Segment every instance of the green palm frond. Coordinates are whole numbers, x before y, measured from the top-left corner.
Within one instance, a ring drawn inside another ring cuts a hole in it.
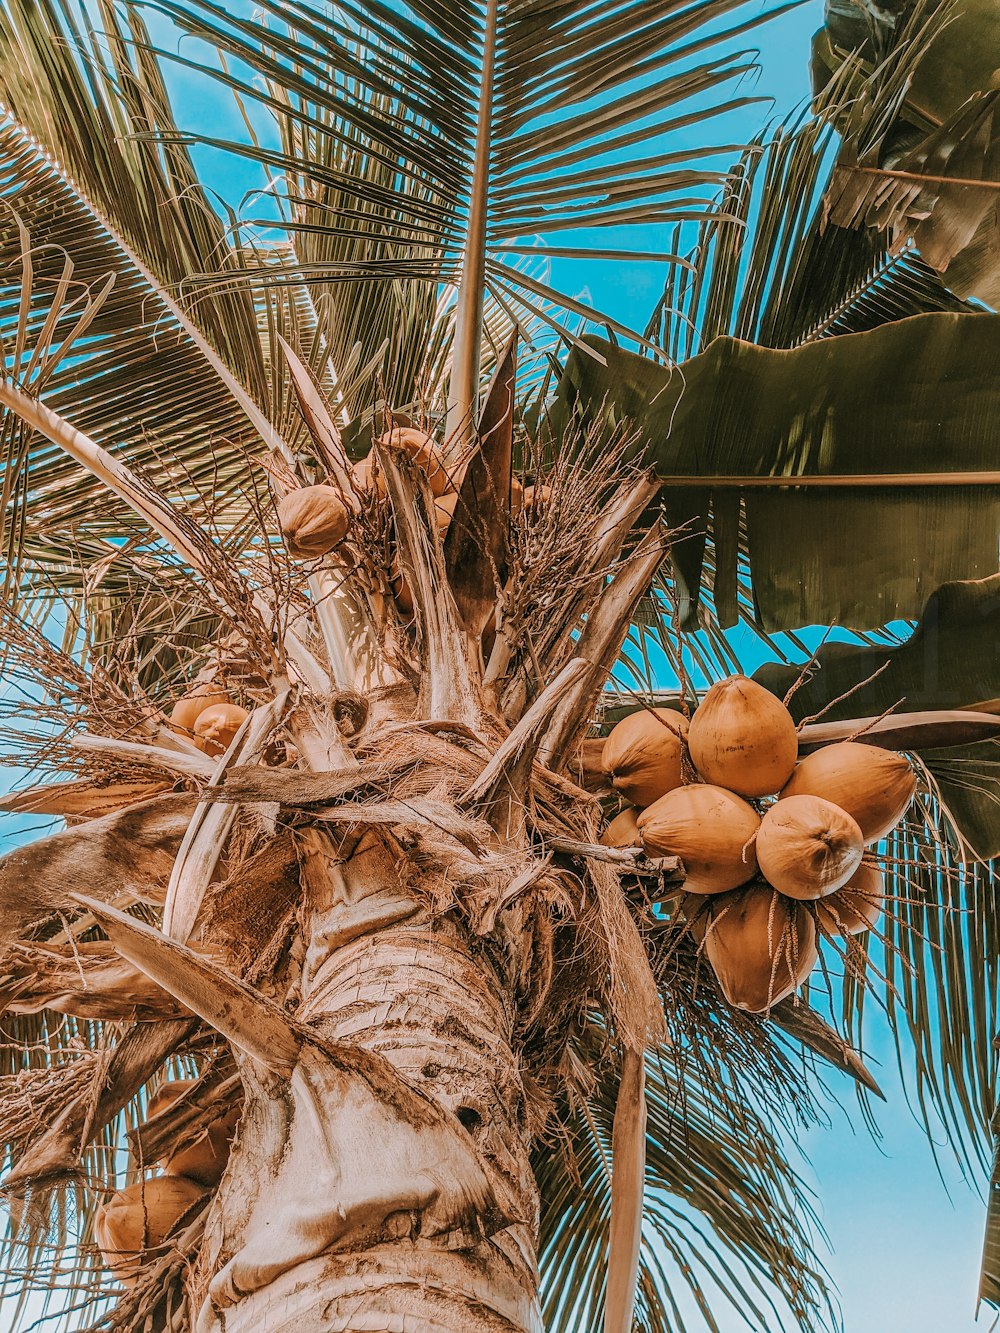
[[[805,1087],[770,1039],[764,1023],[723,1014],[714,984],[702,977],[700,999],[689,957],[680,981],[675,959],[673,995],[684,995],[687,1031],[673,1048],[648,1055],[646,1065],[647,1134],[646,1189],[636,1321],[648,1333],[682,1333],[687,1326],[683,1306],[694,1306],[709,1329],[718,1331],[719,1295],[752,1327],[776,1327],[788,1316],[804,1331],[838,1326],[828,1278],[814,1248],[822,1233],[806,1186],[787,1159],[795,1124],[814,1116]],[[570,1123],[568,1141],[560,1148],[537,1149],[535,1159],[542,1196],[542,1273],[546,1327],[555,1333],[602,1326],[605,1244],[611,1204],[611,1135],[617,1089],[616,1076],[608,1069]],[[718,1058],[705,1053],[721,1037],[728,1050]]]
[[[145,30],[138,15],[124,20],[114,5],[101,0],[95,10],[66,0],[15,0],[0,13],[0,101],[6,117],[24,126],[50,160],[50,170],[66,179],[113,236],[118,249],[130,252],[177,301],[191,272],[234,267],[239,263],[227,242],[225,222],[214,207],[183,144],[160,145],[154,137],[174,130],[172,115],[159,68],[145,51]],[[231,284],[198,301],[197,326],[258,404],[266,402],[266,371],[257,334],[253,303],[245,289]],[[7,193],[19,187],[18,155],[9,154]],[[50,240],[44,228],[25,219],[34,243]]]
[[[402,288],[451,281],[459,287],[449,433],[467,416],[479,382],[479,331],[485,293],[527,318],[550,300],[586,315],[589,309],[549,287],[530,281],[508,261],[524,239],[556,237],[561,252],[583,255],[608,248],[573,236],[603,228],[658,224],[700,215],[726,171],[704,163],[705,154],[663,150],[669,136],[753,100],[732,94],[734,81],[749,72],[753,61],[733,43],[770,14],[728,22],[735,0],[703,0],[679,11],[671,0],[605,6],[548,0],[509,3],[454,0],[447,4],[341,6],[329,12],[309,3],[265,4],[255,19],[246,19],[209,0],[167,0],[154,6],[183,33],[207,41],[220,55],[216,78],[232,90],[254,126],[254,112],[271,114],[278,132],[253,132],[251,143],[213,138],[210,145],[254,160],[275,184],[282,224],[294,241],[311,285],[352,284],[355,308],[389,323],[394,299],[430,318],[431,294]],[[326,294],[313,297],[321,311],[332,298],[339,306],[325,318],[335,354],[357,331],[352,306]],[[414,387],[404,359],[393,390],[405,402]],[[195,58],[171,56],[188,68],[199,68]],[[371,289],[380,276],[395,287]]]
[[[12,353],[10,373],[111,451],[127,453],[134,464],[171,481],[176,494],[197,503],[199,493],[213,495],[213,505],[223,511],[239,489],[232,464],[276,434],[254,402],[178,306],[20,126],[8,120],[0,125],[0,159],[6,208],[0,223],[0,335]],[[7,579],[13,579],[19,553],[39,554],[49,532],[118,539],[135,531],[128,517],[107,502],[106,491],[59,452],[34,440],[10,415],[4,419],[0,468]]]
[[[911,819],[893,833],[886,848],[892,877],[892,899],[883,930],[869,942],[872,965],[867,976],[899,1048],[901,1069],[910,1071],[906,1089],[935,1140],[943,1124],[953,1148],[974,1173],[984,1169],[991,1153],[990,1126],[996,1099],[996,1060],[993,1045],[1000,1020],[1000,916],[996,910],[996,863],[970,856],[966,844],[982,859],[997,854],[997,810],[1000,806],[1000,758],[996,741],[920,752],[927,793]],[[818,650],[812,670],[793,695],[789,705],[798,719],[824,710],[824,720],[879,715],[889,707],[904,712],[985,702],[1000,694],[997,645],[997,600],[1000,577],[948,585],[934,593],[915,632],[900,645],[831,644]],[[864,1020],[872,1004],[858,978],[849,974],[832,995],[856,1045],[864,1044]],[[801,667],[768,665],[756,677],[781,696],[799,677]]]
[[[831,223],[824,202],[836,161],[836,137],[830,123],[845,92],[842,78],[831,85],[819,100],[817,118],[795,118],[762,136],[743,153],[711,215],[700,223],[693,247],[686,255],[689,271],[673,270],[645,332],[675,363],[689,359],[722,334],[774,348],[794,347],[825,337],[863,331],[913,314],[976,309],[947,290],[939,276],[905,245],[892,245],[886,230],[858,231]]]

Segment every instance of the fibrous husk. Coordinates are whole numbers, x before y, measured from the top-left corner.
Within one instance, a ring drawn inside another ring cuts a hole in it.
[[[798,751],[798,739],[795,724],[786,707],[766,689],[744,676],[733,676],[712,686],[691,719],[688,741],[692,762],[705,780],[751,798],[774,794],[787,782],[793,771]]]
[[[126,1287],[134,1284],[143,1261],[154,1256],[150,1252],[163,1246],[169,1234],[206,1194],[204,1187],[182,1176],[158,1176],[145,1181],[139,1181],[116,1193],[97,1210],[94,1223],[94,1235],[107,1267]]]
[[[239,1109],[234,1109],[207,1126],[202,1135],[163,1160],[164,1174],[187,1177],[204,1186],[214,1187],[219,1182],[229,1157],[231,1143],[239,1120]],[[193,1079],[177,1079],[163,1084],[151,1097],[147,1105],[147,1118],[151,1119],[177,1103],[198,1081]]]
[[[764,813],[756,841],[757,860],[762,874],[773,887],[792,898],[810,900],[825,897],[846,884],[861,863],[864,845],[861,829],[851,815],[832,802],[817,796],[798,795],[779,800]]]
[[[757,812],[745,801],[728,790],[707,784],[693,784],[670,791],[641,813],[637,820],[643,847],[648,856],[679,856],[686,871],[685,887],[688,891],[705,894],[721,893],[738,887],[752,878],[758,868],[753,843],[761,822]]]
[[[736,1007],[752,1012],[763,1012],[794,992],[807,978],[818,958],[815,923],[808,909],[776,892],[768,885],[756,883],[712,902],[712,917],[705,936],[704,950],[727,1000]]]
[[[600,837],[601,844],[608,847],[617,848],[624,848],[638,846],[640,841],[636,810],[628,806],[611,820]]]
[[[615,790],[636,806],[646,807],[683,783],[682,763],[688,724],[682,713],[672,709],[659,708],[650,710],[642,709],[629,715],[618,722],[606,739],[602,755],[602,763]]]
[[[414,608],[412,593],[398,558],[394,555],[391,570],[391,586],[394,600],[399,610],[407,617],[413,614]],[[459,499],[458,493],[453,491],[434,498],[434,510],[437,527],[443,541],[450,525]]]
[[[346,536],[350,527],[350,512],[339,489],[329,485],[321,484],[292,490],[278,501],[277,510],[279,523],[286,548],[292,556],[303,559],[319,558],[335,549]]]
[[[907,759],[900,754],[874,746],[846,741],[821,748],[801,760],[781,794],[783,798],[798,795],[820,796],[839,806],[852,816],[860,827],[866,844],[877,841],[886,835],[903,817],[916,791],[916,777]]]
[[[248,715],[248,711],[236,704],[224,703],[207,708],[200,713],[194,725],[194,733],[197,743],[209,754],[222,754],[230,745]]]
[[[598,736],[592,737],[583,737],[567,762],[567,771],[572,780],[588,792],[606,792],[609,787],[609,779],[603,767],[603,750],[606,738]]]
[[[708,898],[704,894],[691,893],[683,893],[678,904],[679,912],[685,923],[688,934],[699,947],[703,944],[712,918],[713,904],[722,899]]]
[[[148,1021],[176,1017],[186,1012],[168,993],[119,956],[107,941],[74,940],[69,944],[16,941],[4,951],[0,989],[0,1012],[31,1013],[49,1010],[77,1017],[111,1022]]]
[[[865,861],[843,887],[817,903],[815,910],[819,926],[829,934],[839,932],[845,936],[861,934],[875,927],[884,908],[885,890],[884,875],[874,863]]]
[[[206,684],[200,684],[175,703],[170,714],[170,726],[177,732],[190,738],[193,732],[195,723],[202,712],[209,707],[228,704],[228,696],[217,688]]]
[[[161,779],[132,779],[118,782],[87,778],[74,781],[43,784],[15,792],[0,800],[0,812],[56,815],[71,821],[99,818],[170,791],[174,785],[173,781]]]

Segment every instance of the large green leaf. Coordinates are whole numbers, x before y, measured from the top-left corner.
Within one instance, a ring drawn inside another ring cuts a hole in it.
[[[960,707],[991,700],[1000,707],[1000,574],[977,581],[945,584],[930,597],[913,635],[897,648],[831,642],[818,651],[815,671],[796,690],[789,704],[797,720],[823,712],[824,721],[879,715],[893,706],[904,712]],[[1000,746],[994,741],[927,752],[922,759],[939,784],[942,797],[959,829],[977,854],[985,859],[1000,855]],[[795,684],[800,668],[771,663],[760,668],[755,677],[781,697]]]
[[[989,1125],[996,1101],[995,1037],[1000,1023],[1000,916],[995,865],[962,860],[944,808],[980,857],[1000,854],[1000,744],[992,741],[946,750],[929,750],[919,756],[940,791],[940,802],[925,798],[885,846],[891,907],[880,933],[866,944],[873,961],[866,987],[877,992],[895,1038],[909,1095],[936,1143],[944,1124],[951,1146],[978,1175],[990,1160]],[[901,713],[993,701],[1000,695],[1000,574],[984,580],[947,584],[933,594],[915,631],[897,647],[838,642],[824,644],[803,680],[801,667],[771,663],[757,670],[755,678],[782,698],[797,684],[788,704],[797,720],[823,713],[824,721],[879,714],[895,705]],[[863,986],[848,976],[835,988],[853,1043],[863,1046],[862,1019],[872,1009]]]
[[[984,471],[998,478],[1000,319],[987,315],[933,314],[784,350],[759,347],[728,337],[717,338],[704,353],[671,370],[598,339],[586,340],[596,356],[573,350],[559,387],[562,404],[606,425],[631,424],[649,459],[667,481],[663,499],[670,522],[690,532],[675,546],[675,564],[694,602],[701,577],[707,525],[713,523],[717,581],[735,581],[740,521],[739,500],[743,499],[755,602],[765,629],[786,629],[810,623],[836,623],[862,629],[917,616],[931,591],[945,581],[991,575],[997,568],[998,486],[981,484]],[[751,484],[755,478],[833,477],[849,483],[794,488]],[[944,483],[952,473],[972,473],[967,484],[926,484],[930,473]],[[882,485],[872,484],[872,474],[890,474]]]
[[[828,0],[826,25],[814,39],[814,82],[821,87],[853,61],[857,50],[871,76],[848,111],[835,117],[844,139],[829,203],[832,218],[844,225],[892,226],[898,242],[911,237],[926,260],[942,273],[947,284],[962,296],[972,295],[995,306],[1000,300],[1000,193],[1000,121],[995,75],[1000,45],[1000,12],[993,0],[964,0],[959,4],[912,0],[875,12],[860,0]]]

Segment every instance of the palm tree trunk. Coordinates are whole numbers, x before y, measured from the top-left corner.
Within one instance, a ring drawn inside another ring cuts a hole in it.
[[[398,858],[384,839],[365,833],[342,864],[325,833],[306,833],[302,861],[304,941],[298,1018],[325,1040],[372,1050],[461,1125],[455,1141],[486,1174],[489,1199],[456,1201],[467,1167],[413,1123],[393,1123],[356,1101],[343,1105],[343,1090],[320,1072],[298,1068],[286,1086],[246,1060],[241,1071],[248,1095],[240,1134],[208,1226],[194,1287],[198,1333],[355,1330],[528,1333],[540,1330],[536,1257],[538,1199],[528,1158],[529,1108],[512,1046],[515,1008],[513,951],[485,947],[460,922],[432,911],[426,883],[416,893],[401,881]]]

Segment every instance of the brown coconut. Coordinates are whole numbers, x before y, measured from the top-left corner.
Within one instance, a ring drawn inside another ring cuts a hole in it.
[[[782,797],[797,795],[821,796],[846,810],[860,826],[866,844],[877,841],[886,835],[903,817],[916,791],[916,777],[908,761],[900,754],[874,746],[850,742],[840,742],[822,748],[803,758],[781,793]]]
[[[227,703],[213,706],[202,711],[196,720],[194,727],[194,734],[197,742],[201,742],[201,747],[210,755],[222,754],[230,745],[248,715],[247,710],[235,704]]]
[[[400,450],[406,453],[425,475],[434,496],[441,496],[455,489],[453,478],[446,467],[440,448],[432,436],[421,430],[409,427],[396,427],[379,437],[378,444],[383,448]],[[378,469],[372,468],[375,484],[381,493],[385,494],[385,481]]]
[[[808,909],[783,897],[767,885],[755,884],[712,902],[712,918],[705,936],[704,950],[727,1000],[736,1007],[752,1012],[763,1012],[795,991],[807,978],[818,958],[815,923]]]
[[[126,1286],[133,1285],[144,1259],[161,1257],[148,1252],[158,1249],[181,1220],[206,1194],[205,1187],[182,1176],[158,1176],[145,1181],[139,1181],[116,1193],[96,1211],[94,1226],[95,1240],[102,1253],[107,1268]]]
[[[364,492],[378,489],[375,477],[377,467],[374,455],[370,453],[362,459],[352,464],[351,471],[352,479],[357,490]]]
[[[216,687],[201,683],[173,705],[169,718],[171,729],[191,739],[197,717],[208,707],[228,704],[228,696]]]
[[[757,683],[743,676],[733,676],[712,686],[691,719],[688,741],[692,762],[705,780],[751,798],[775,793],[787,782],[795,765],[798,749],[798,738],[794,721],[782,702]]]
[[[682,764],[685,737],[688,729],[687,718],[674,709],[659,708],[652,710],[643,709],[629,715],[616,724],[606,739],[602,755],[602,765],[616,791],[633,804],[642,807],[650,805],[660,797],[683,783]]]
[[[539,513],[551,503],[553,491],[549,485],[541,483],[524,487],[521,499],[521,509],[533,515]]]
[[[860,867],[843,887],[815,904],[817,924],[828,934],[859,935],[877,926],[884,907],[885,891],[884,876],[875,864],[863,861]]]
[[[161,1161],[166,1174],[184,1176],[206,1186],[214,1186],[218,1184],[227,1163],[231,1145],[240,1117],[240,1108],[234,1108],[207,1125],[198,1137]],[[147,1102],[147,1118],[151,1119],[175,1104],[194,1086],[196,1079],[177,1079],[163,1084]]]
[[[286,547],[292,556],[303,559],[318,558],[331,552],[346,536],[350,526],[350,513],[339,489],[328,485],[315,485],[294,490],[279,500],[277,507],[278,520]]]
[[[635,847],[640,844],[640,836],[637,821],[637,813],[635,809],[627,807],[611,820],[600,837],[600,842],[605,846],[613,848],[624,848]]]
[[[711,785],[696,784],[676,788],[661,797],[640,814],[637,822],[644,850],[651,856],[679,856],[686,872],[685,889],[694,893],[715,894],[736,888],[751,879],[758,869],[753,843],[761,822],[757,812],[745,801],[728,790]]]
[[[825,897],[846,884],[861,864],[864,840],[857,822],[840,807],[820,797],[800,795],[779,800],[764,813],[756,841],[757,859],[762,876],[776,889],[794,899],[809,900]]]

